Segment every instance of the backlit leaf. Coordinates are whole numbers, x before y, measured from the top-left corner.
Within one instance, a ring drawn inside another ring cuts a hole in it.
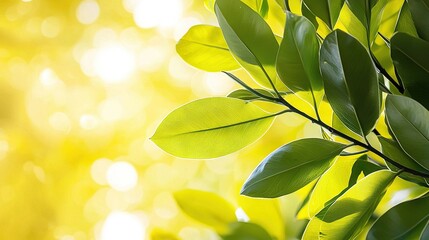
[[[267,100],[245,89],[239,89],[229,93],[227,97],[241,99],[246,101],[261,100]],[[253,89],[256,91],[261,94],[265,96],[272,97],[276,97],[268,91],[263,89]]]
[[[319,239],[353,239],[359,234],[373,213],[373,212],[384,195],[388,187],[393,181],[396,175],[394,173],[387,170],[381,170],[371,174],[359,181],[336,200],[326,211],[320,220],[321,216],[316,216],[320,221],[320,226]]]
[[[312,13],[324,21],[329,27],[329,28],[333,29],[338,18],[342,7],[344,3],[344,0],[303,0],[303,2],[308,8]]]
[[[269,128],[276,114],[270,114],[262,110],[255,105],[239,99],[231,98],[214,97],[202,99],[186,104],[172,112],[162,121],[151,140],[164,150],[172,155],[185,158],[213,158],[222,156],[236,151],[250,144],[262,136]]]
[[[195,25],[189,29],[187,33],[181,38],[176,47],[177,53],[189,64],[195,67],[210,72],[237,70],[240,66],[229,51],[228,47],[224,39],[220,28],[214,26],[204,25]]]
[[[232,224],[231,223],[230,229],[231,227],[231,231],[229,234],[222,236],[222,240],[271,240],[272,238],[268,232],[265,229],[258,225],[253,223],[247,222],[237,222]]]
[[[277,197],[291,193],[303,187],[318,177],[329,168],[331,163],[341,152],[346,146],[338,143],[316,138],[298,140],[283,146],[271,153],[253,172],[244,185],[241,193],[248,196],[257,197],[272,198]]]
[[[235,214],[235,208],[227,201],[221,197],[214,193],[202,191],[198,190],[186,189],[174,193],[174,197],[178,205],[186,214],[192,218],[213,228],[217,231],[221,233],[226,233],[228,230],[230,224],[237,221]]]
[[[429,100],[428,96],[429,88],[429,42],[416,38],[404,33],[396,33],[391,40],[391,54],[393,62],[400,77],[403,82],[405,89],[405,94],[411,97],[419,102],[429,109]]]
[[[419,198],[401,203],[395,206],[390,209],[378,219],[376,221],[369,231],[367,238],[368,240],[385,239],[399,240],[400,239],[420,239],[419,236],[425,229],[428,224],[429,218],[429,196]]]
[[[270,80],[275,83],[276,77],[275,65],[278,48],[278,44],[276,39],[268,24],[264,20],[261,16],[245,4],[238,0],[217,0],[215,6],[215,11],[218,21],[230,50],[235,56],[237,60],[252,76],[258,83],[266,87],[271,88]]]
[[[389,127],[395,138],[403,150],[419,164],[429,170],[429,111],[424,108],[421,104],[410,98],[404,96],[388,95],[386,101],[386,117]]]
[[[380,114],[380,93],[378,85],[378,78],[376,70],[366,49],[355,38],[340,30],[336,30],[325,38],[320,51],[320,64],[327,98],[338,118],[352,131],[362,136],[366,136],[373,128]]]

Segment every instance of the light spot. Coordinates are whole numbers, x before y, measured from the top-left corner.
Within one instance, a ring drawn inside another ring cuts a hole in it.
[[[124,191],[122,192],[128,191],[132,189],[136,186],[138,181],[138,177],[137,173],[135,169],[130,163],[121,161],[122,162],[117,162],[112,164],[109,168],[107,172],[107,180],[110,186],[114,189],[118,191]]]
[[[99,16],[100,10],[99,6],[97,2],[92,0],[86,0],[81,2],[76,10],[76,16],[79,22],[83,24],[89,24],[93,23],[97,20]]]
[[[135,58],[133,53],[121,45],[119,44],[115,44],[98,49],[94,61],[94,66],[95,74],[102,79],[105,83],[119,83],[124,81],[128,79],[135,70]]]
[[[237,218],[238,221],[247,222],[250,220],[250,219],[243,209],[241,208],[237,208],[235,212],[235,214]]]
[[[41,31],[43,35],[44,36],[48,38],[53,38],[57,37],[60,32],[62,27],[61,22],[57,17],[49,17],[44,20],[43,21],[41,27]]]
[[[120,240],[124,239],[131,240],[144,240],[145,236],[146,228],[143,221],[136,215],[120,211],[116,211],[118,212],[113,212],[109,214],[102,227],[101,234],[101,240]]]
[[[176,25],[183,13],[183,4],[181,0],[141,0],[136,6],[133,11],[134,15],[134,19],[137,25],[142,28],[165,27],[170,27]]]
[[[65,113],[61,112],[54,112],[49,118],[49,123],[54,130],[64,133],[66,133],[66,134],[70,132],[72,125],[72,123],[70,119]]]
[[[97,117],[93,115],[85,114],[80,117],[80,125],[82,129],[89,130],[94,129],[98,126],[99,122],[98,118]]]
[[[97,184],[104,185],[108,183],[106,175],[109,168],[112,164],[112,161],[108,159],[104,158],[103,158],[96,160],[91,166],[91,170],[90,168],[92,178]]]

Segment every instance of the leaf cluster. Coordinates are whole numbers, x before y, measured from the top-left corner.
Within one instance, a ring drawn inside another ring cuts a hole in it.
[[[190,65],[206,71],[222,71],[243,87],[224,97],[205,98],[187,104],[171,112],[159,126],[151,140],[169,153],[179,157],[204,159],[219,157],[237,151],[259,139],[269,128],[276,117],[285,114],[297,114],[320,126],[321,138],[303,138],[286,144],[267,156],[256,168],[244,184],[241,193],[247,196],[261,198],[274,198],[295,192],[309,184],[315,184],[300,211],[306,211],[310,220],[302,236],[303,239],[352,239],[357,237],[367,225],[388,188],[397,177],[427,188],[429,176],[429,45],[429,0],[392,1],[384,0],[315,0],[289,1],[258,1],[219,0],[206,2],[216,15],[219,26],[198,25],[190,28],[177,45],[177,52]],[[426,206],[429,199],[426,195],[395,206],[378,218],[369,230],[367,239],[423,239],[429,235],[428,226],[429,217]],[[250,224],[236,223],[225,239],[250,239],[237,234],[253,231],[256,236],[264,236],[264,231]],[[268,112],[258,107],[257,101],[265,101],[281,106],[284,110],[277,112]],[[249,81],[238,78],[231,71],[243,68],[260,88],[250,87]],[[293,103],[293,98],[306,102],[313,111],[308,111]],[[283,35],[275,35],[275,21],[283,23]],[[321,104],[328,105],[328,110],[321,111]],[[252,239],[267,239],[262,237]]]

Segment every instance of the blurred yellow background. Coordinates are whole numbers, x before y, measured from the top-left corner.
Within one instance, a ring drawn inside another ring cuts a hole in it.
[[[238,217],[258,222],[279,239],[284,239],[284,232],[300,231],[292,227],[288,230],[283,221],[293,224],[294,212],[284,209],[295,209],[297,202],[286,199],[280,209],[277,200],[256,200],[238,196],[240,187],[253,169],[268,153],[296,137],[312,134],[314,127],[298,117],[291,115],[286,119],[281,118],[263,139],[240,152],[214,160],[204,161],[178,159],[163,152],[149,140],[159,122],[173,109],[194,99],[211,96],[222,96],[239,87],[220,73],[205,73],[186,65],[175,52],[175,44],[190,26],[201,23],[216,25],[214,14],[204,8],[203,0],[62,0],[1,0],[0,8],[0,239],[59,239],[63,240],[98,239],[106,240],[121,239],[133,240],[138,239],[219,239],[213,230],[184,215],[175,203],[172,192],[189,188],[216,192],[236,206]]]

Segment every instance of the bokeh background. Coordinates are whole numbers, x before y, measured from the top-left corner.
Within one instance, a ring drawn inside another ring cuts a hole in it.
[[[302,228],[293,219],[298,202],[295,194],[279,200],[252,199],[239,196],[240,187],[256,165],[269,153],[283,144],[297,137],[311,135],[315,127],[298,117],[291,115],[286,119],[279,118],[265,137],[238,153],[209,161],[179,159],[165,153],[149,140],[156,127],[169,112],[181,105],[197,98],[225,95],[240,87],[219,73],[206,73],[189,66],[175,53],[175,44],[190,26],[201,23],[216,25],[215,15],[205,8],[202,0],[1,0],[0,6],[0,239],[54,239],[67,240],[100,239],[104,240],[173,239],[194,240],[219,238],[212,229],[186,216],[174,202],[173,192],[184,189],[196,189],[218,193],[237,207],[237,218],[245,220],[249,218],[263,226],[279,239],[294,235]]]

